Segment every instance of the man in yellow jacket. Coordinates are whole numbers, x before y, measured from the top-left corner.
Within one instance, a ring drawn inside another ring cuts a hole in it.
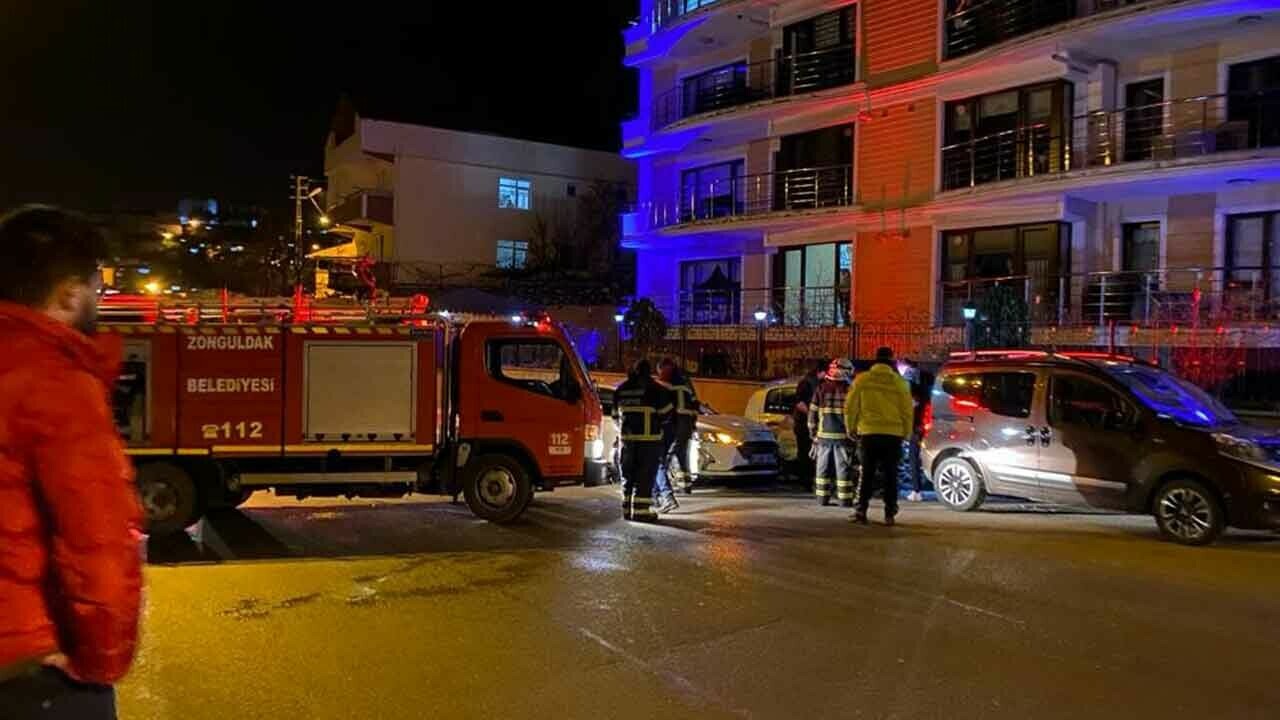
[[[861,472],[856,509],[851,521],[866,525],[869,503],[879,477],[883,492],[885,507],[885,525],[893,526],[898,507],[897,473],[904,439],[910,436],[913,428],[913,404],[908,383],[898,373],[893,364],[893,351],[884,346],[877,350],[875,362],[871,369],[856,376],[845,402],[845,427],[857,437]]]

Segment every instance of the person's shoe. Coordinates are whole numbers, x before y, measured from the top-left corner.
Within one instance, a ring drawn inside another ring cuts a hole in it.
[[[865,512],[859,511],[851,515],[850,522],[861,525],[867,525],[869,524],[867,516]]]
[[[896,513],[886,513],[884,519],[884,523],[886,527],[893,527],[895,524],[895,519]]]
[[[821,507],[825,507],[829,506],[831,502],[831,498],[825,496],[819,498],[819,502]]]
[[[854,504],[853,500],[842,500],[840,504],[844,508],[853,508]]]
[[[691,487],[687,487],[683,489],[683,493],[687,496],[691,496],[693,493],[693,488]]]
[[[922,502],[923,498],[922,494],[918,491],[913,491],[908,494],[907,500],[911,502]]]
[[[674,496],[667,496],[658,506],[656,510],[657,513],[662,514],[668,513],[679,508],[679,504]]]

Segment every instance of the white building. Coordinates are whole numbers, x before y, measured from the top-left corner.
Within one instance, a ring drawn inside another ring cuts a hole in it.
[[[497,268],[518,269],[526,264],[537,218],[552,222],[574,212],[578,197],[604,182],[616,192],[629,192],[636,180],[632,163],[615,154],[491,135],[440,129],[361,115],[355,105],[344,100],[334,118],[325,148],[328,211],[339,231],[354,237],[352,244],[333,253],[370,257],[393,266],[397,282],[455,281]]]

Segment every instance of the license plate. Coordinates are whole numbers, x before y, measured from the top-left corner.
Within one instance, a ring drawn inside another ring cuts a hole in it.
[[[751,456],[751,465],[772,465],[776,464],[776,457],[772,454],[759,454]]]

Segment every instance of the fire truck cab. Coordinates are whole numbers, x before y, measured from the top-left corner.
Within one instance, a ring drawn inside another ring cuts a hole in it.
[[[114,312],[107,303],[100,332],[118,335],[123,348],[123,368],[114,399],[116,420],[136,467],[139,490],[152,534],[174,533],[192,524],[208,511],[236,507],[258,489],[289,496],[397,497],[420,491],[463,497],[476,516],[501,524],[520,517],[536,489],[550,490],[558,485],[597,481],[605,475],[601,407],[585,367],[570,337],[550,318],[454,319],[403,311],[328,313],[314,307],[306,313],[258,311],[244,316],[225,307],[214,311],[182,309]]]

